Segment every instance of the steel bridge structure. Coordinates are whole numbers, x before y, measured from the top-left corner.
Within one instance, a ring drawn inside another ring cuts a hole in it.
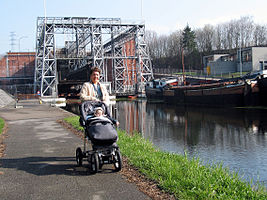
[[[57,86],[59,82],[59,71],[67,78],[67,74],[72,74],[93,66],[99,67],[102,71],[100,81],[110,83],[114,94],[130,94],[134,92],[142,92],[144,89],[144,84],[153,78],[152,66],[147,45],[145,41],[145,27],[144,23],[124,23],[120,18],[99,18],[77,17],[37,17],[36,45],[35,74],[35,92],[38,90],[42,96],[47,96],[56,97],[58,94]],[[56,46],[57,35],[64,35],[64,48],[58,48]],[[58,64],[63,62],[64,65]]]

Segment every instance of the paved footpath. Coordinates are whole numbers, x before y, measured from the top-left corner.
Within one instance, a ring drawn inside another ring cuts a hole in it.
[[[6,145],[5,156],[0,159],[0,200],[11,200],[15,199],[24,200],[36,200],[40,199],[51,200],[56,199],[73,200],[83,200],[88,199],[93,200],[116,199],[136,199],[150,199],[146,195],[139,191],[135,185],[127,182],[121,174],[113,172],[111,164],[106,166],[102,172],[93,175],[88,171],[86,162],[86,166],[78,167],[75,160],[75,149],[79,146],[83,145],[82,140],[56,122],[56,120],[72,115],[70,113],[58,108],[52,107],[48,105],[39,105],[37,101],[25,101],[18,104],[24,108],[14,108],[14,105],[0,108],[0,116],[5,119],[8,125],[7,138],[3,141]]]

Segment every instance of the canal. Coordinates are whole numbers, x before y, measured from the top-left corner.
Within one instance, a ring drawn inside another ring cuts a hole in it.
[[[223,165],[233,171],[239,172],[240,176],[247,180],[253,179],[254,184],[258,180],[267,186],[267,111],[256,109],[223,109],[205,108],[177,107],[160,103],[152,103],[145,101],[137,101],[118,101],[113,107],[113,114],[115,106],[117,111],[117,117],[120,122],[120,128],[125,130],[129,133],[136,131],[141,132],[143,136],[151,141],[155,146],[164,151],[180,154],[186,152],[189,157],[197,157],[204,163],[223,163]]]

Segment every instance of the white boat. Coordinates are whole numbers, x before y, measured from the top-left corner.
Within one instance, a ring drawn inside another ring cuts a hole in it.
[[[163,95],[163,88],[167,87],[168,86],[175,86],[180,85],[183,81],[182,82],[182,77],[166,77],[168,78],[156,79],[155,79],[151,81],[146,83],[145,91],[146,93],[146,97],[148,98],[152,98],[161,99]]]

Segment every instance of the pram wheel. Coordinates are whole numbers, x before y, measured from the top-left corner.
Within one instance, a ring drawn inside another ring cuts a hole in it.
[[[115,152],[114,159],[113,157],[114,161],[113,159],[114,163],[115,171],[117,172],[121,170],[122,166],[122,160],[121,155],[119,150],[118,148]]]
[[[91,159],[90,168],[91,173],[97,173],[99,170],[99,160],[98,153],[95,153],[91,155]]]
[[[82,151],[80,147],[79,146],[76,150],[76,161],[78,166],[82,166],[83,156],[83,155]]]

